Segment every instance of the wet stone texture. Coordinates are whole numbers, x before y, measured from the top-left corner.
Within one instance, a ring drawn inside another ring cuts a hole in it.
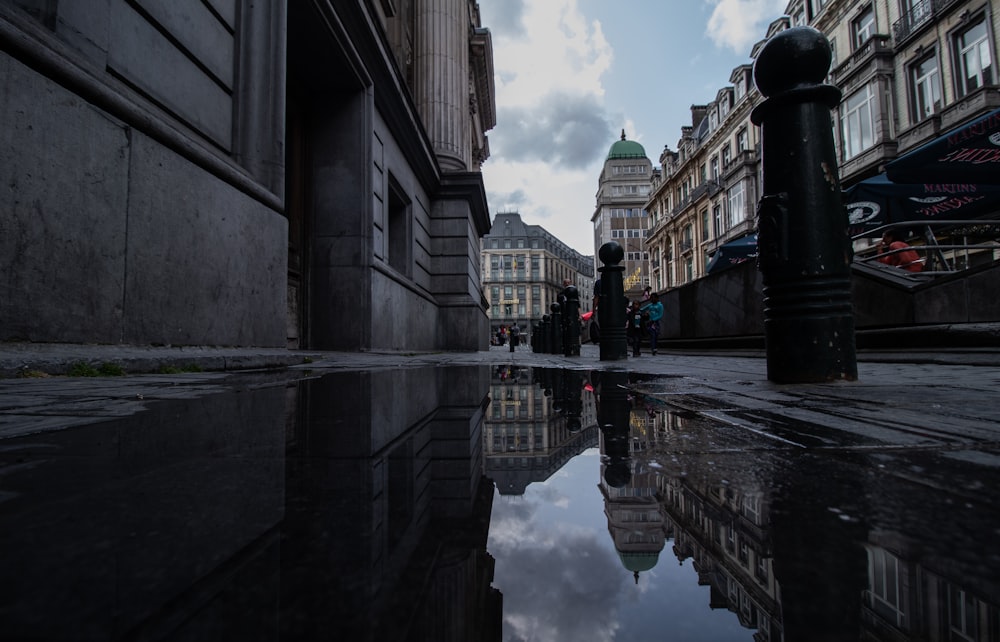
[[[941,368],[895,382],[890,365],[865,366],[870,384],[777,386],[751,375],[716,376],[707,361],[702,370],[664,374],[501,365],[460,365],[259,374],[6,381],[0,389],[0,640],[130,639],[601,640],[859,640],[994,639],[1000,609],[1000,559],[993,544],[1000,530],[1000,408],[991,395],[997,384],[994,368],[952,369],[950,386],[934,386]]]

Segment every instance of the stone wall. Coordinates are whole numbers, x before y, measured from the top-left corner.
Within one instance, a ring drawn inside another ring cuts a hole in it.
[[[262,81],[284,82],[268,55],[284,49],[282,31],[275,39],[269,9],[248,10],[237,27],[234,0],[218,0],[215,12],[201,4],[147,0],[142,14],[122,0],[93,3],[45,3],[5,0],[0,1],[0,85],[4,99],[0,103],[0,165],[5,189],[0,197],[0,271],[4,285],[0,299],[0,341],[282,346],[285,342],[287,222],[280,212],[283,186],[281,172],[282,104]],[[237,57],[237,38],[249,48],[266,42],[254,61]]]
[[[1000,321],[1000,300],[995,295],[1000,289],[1000,263],[994,263],[957,274],[915,284],[911,279],[894,275],[889,268],[855,266],[852,275],[852,290],[856,329],[860,331],[907,326],[980,323]],[[661,294],[666,311],[660,337],[677,343],[763,336],[763,303],[761,276],[754,262],[747,262]]]

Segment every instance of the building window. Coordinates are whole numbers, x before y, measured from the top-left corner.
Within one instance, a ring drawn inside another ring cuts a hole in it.
[[[730,164],[732,155],[730,146],[728,143],[723,147],[722,154],[722,164],[724,169]]]
[[[810,14],[810,18],[815,18],[829,2],[829,0],[809,0]]]
[[[390,176],[389,186],[387,238],[388,261],[390,266],[402,274],[410,276],[410,255],[412,244],[411,208],[410,202],[402,188],[394,177]]]
[[[989,42],[987,35],[985,18],[981,15],[976,23],[955,35],[955,46],[958,69],[958,93],[963,96],[983,86],[993,82],[993,65]]]
[[[870,84],[850,96],[842,106],[841,126],[843,145],[843,156],[845,161],[853,158],[874,144],[873,106],[875,97]]]
[[[745,76],[741,73],[738,77],[736,82],[734,86],[735,96],[735,101],[739,102],[746,93],[746,83]]]
[[[708,208],[701,211],[701,241],[707,241],[710,236],[710,220]]]
[[[873,6],[869,5],[852,21],[851,26],[852,35],[855,49],[860,48],[870,38],[875,34],[875,18]]]
[[[728,227],[733,228],[745,219],[744,194],[743,184],[742,181],[736,183],[728,192],[729,216]]]
[[[718,179],[719,175],[719,156],[713,156],[710,161],[710,177],[714,180]]]
[[[714,227],[715,237],[720,238],[725,234],[725,222],[723,216],[723,209],[721,204],[716,204],[713,208]]]
[[[747,150],[749,148],[748,139],[748,131],[746,127],[739,129],[737,136],[737,153]]]
[[[910,68],[911,99],[914,121],[921,121],[939,111],[941,107],[941,99],[940,78],[936,54],[932,54],[914,64]]]

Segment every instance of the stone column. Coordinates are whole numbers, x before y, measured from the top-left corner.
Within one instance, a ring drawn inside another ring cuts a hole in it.
[[[469,113],[469,33],[468,0],[415,0],[415,37],[414,58],[415,76],[414,85],[415,101],[435,153],[444,171],[466,171],[470,169],[470,154],[468,141]]]

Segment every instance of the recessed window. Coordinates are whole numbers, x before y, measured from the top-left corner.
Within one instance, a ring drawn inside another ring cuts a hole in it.
[[[860,48],[870,38],[875,34],[875,16],[873,7],[869,5],[852,21],[851,26],[852,35],[855,49]]]
[[[936,53],[932,53],[910,66],[909,76],[913,121],[921,121],[938,112],[941,108],[941,98],[940,77]]]
[[[992,83],[994,76],[994,67],[987,32],[985,19],[981,14],[974,24],[956,34],[954,41],[958,70],[958,90],[960,95],[965,95],[981,87]]]
[[[853,94],[842,105],[841,124],[844,160],[849,160],[874,145],[874,104],[875,96],[870,84]]]
[[[729,215],[728,228],[734,227],[746,218],[744,192],[743,183],[738,181],[728,192]]]
[[[399,272],[408,276],[410,275],[410,255],[412,244],[411,210],[410,203],[400,185],[390,176],[389,186],[387,238],[388,261],[390,266]]]

